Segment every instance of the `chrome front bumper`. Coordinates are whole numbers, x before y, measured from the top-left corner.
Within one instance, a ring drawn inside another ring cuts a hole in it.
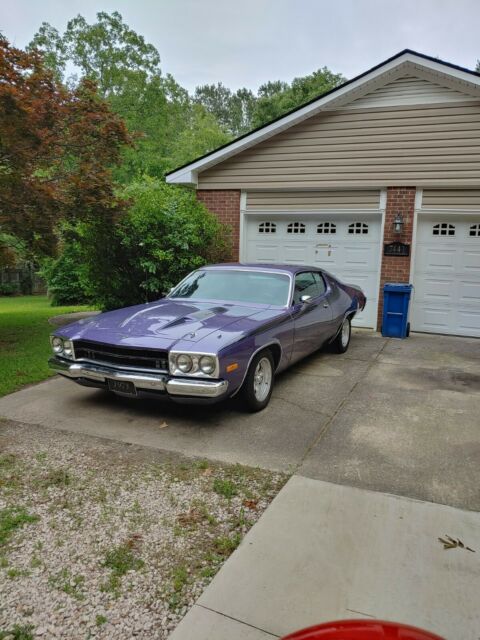
[[[49,367],[61,375],[76,381],[84,379],[93,383],[98,383],[98,386],[105,386],[108,379],[122,381],[132,382],[137,390],[165,392],[169,395],[198,398],[217,398],[224,395],[228,388],[228,382],[224,380],[197,380],[177,378],[171,378],[167,373],[150,373],[130,371],[95,364],[87,362],[69,362],[59,358],[51,357],[48,362]]]

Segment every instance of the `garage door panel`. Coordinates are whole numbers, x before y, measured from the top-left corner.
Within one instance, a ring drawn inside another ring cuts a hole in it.
[[[472,305],[478,305],[480,311],[480,281],[467,281],[463,280],[458,283],[458,299],[460,303]]]
[[[465,270],[477,272],[480,274],[480,246],[478,250],[466,248],[462,254],[460,261],[460,268]]]
[[[448,330],[452,323],[453,319],[453,309],[446,307],[432,307],[420,303],[414,306],[411,323],[413,328],[417,328],[424,331],[429,331],[437,333],[448,333]]]
[[[470,310],[462,310],[458,312],[458,324],[461,334],[470,336],[475,335],[480,336],[480,311]]]
[[[454,294],[455,282],[453,279],[449,279],[429,277],[425,277],[415,285],[415,298],[421,300],[429,302],[447,302],[452,299]]]
[[[480,237],[470,236],[471,226],[480,222],[480,217],[464,216],[453,213],[446,215],[439,221],[419,214],[417,226],[417,245],[415,254],[414,295],[412,306],[412,329],[430,332],[474,336],[480,336]],[[450,234],[442,237],[441,233]]]
[[[344,250],[344,258],[343,262],[344,268],[360,269],[365,270],[374,270],[379,265],[374,263],[378,258],[378,254],[376,255],[371,244],[366,246],[346,246]]]
[[[456,248],[441,248],[424,246],[419,248],[419,269],[434,271],[440,270],[446,272],[450,271],[453,272],[456,266]]]
[[[272,245],[260,243],[253,243],[253,247],[252,247],[256,262],[271,262],[273,263],[278,262],[280,254],[280,245]]]

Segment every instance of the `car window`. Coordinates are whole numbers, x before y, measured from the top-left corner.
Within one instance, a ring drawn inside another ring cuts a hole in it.
[[[301,301],[301,297],[307,295],[313,298],[315,298],[320,295],[317,281],[313,272],[303,272],[296,275],[295,280],[295,284],[293,301],[295,305]]]
[[[221,302],[229,302],[256,303],[280,306],[284,306],[288,304],[290,285],[290,277],[286,274],[271,272],[226,269],[210,269],[196,271],[189,276],[169,294],[168,298],[187,298],[197,300],[213,300]]]
[[[326,289],[325,281],[320,273],[314,272],[314,277],[318,287],[318,295],[321,295],[325,293]]]

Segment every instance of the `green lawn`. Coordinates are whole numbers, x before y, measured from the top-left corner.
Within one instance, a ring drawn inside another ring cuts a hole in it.
[[[0,396],[13,392],[23,385],[40,381],[47,378],[51,373],[48,368],[47,361],[50,353],[49,335],[55,328],[48,324],[48,318],[65,312],[88,310],[86,306],[52,307],[46,296],[23,296],[21,297],[0,297]]]

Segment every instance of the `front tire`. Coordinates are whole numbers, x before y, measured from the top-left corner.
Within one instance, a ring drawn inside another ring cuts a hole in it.
[[[265,408],[268,404],[273,390],[274,380],[274,362],[272,354],[269,350],[264,350],[255,356],[250,365],[242,390],[242,396],[247,408],[251,412],[258,412]]]
[[[345,353],[348,349],[350,343],[351,335],[351,321],[349,317],[346,317],[343,322],[340,330],[338,334],[333,343],[334,349],[337,353]]]

